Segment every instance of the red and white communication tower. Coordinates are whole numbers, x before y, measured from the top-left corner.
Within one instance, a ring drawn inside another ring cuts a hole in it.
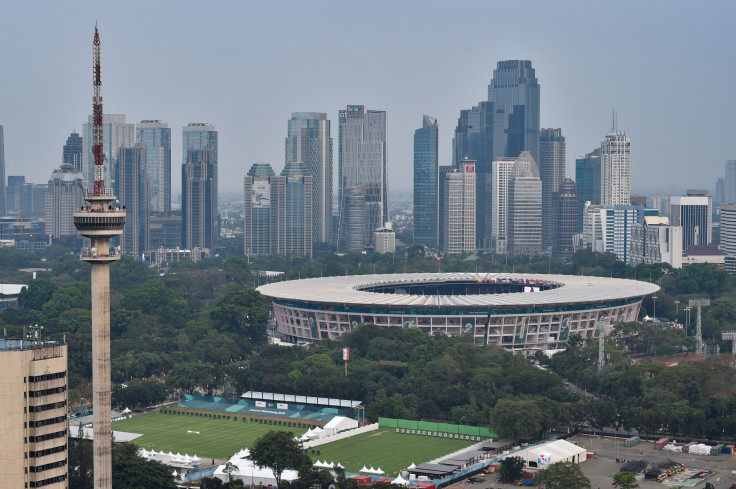
[[[95,31],[93,45],[93,145],[94,167],[94,180],[93,195],[100,196],[105,194],[104,171],[103,132],[103,114],[101,88],[101,44],[97,25],[95,25]]]

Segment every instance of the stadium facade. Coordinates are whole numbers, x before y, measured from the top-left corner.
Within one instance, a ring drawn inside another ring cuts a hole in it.
[[[658,285],[633,280],[567,275],[448,273],[416,273],[410,274],[364,275],[318,278],[279,282],[262,286],[257,289],[272,301],[278,331],[294,342],[310,342],[336,338],[355,329],[360,323],[370,323],[383,327],[418,328],[430,335],[472,335],[476,343],[499,346],[513,350],[540,350],[562,348],[572,334],[580,334],[583,338],[598,337],[597,322],[632,322],[638,317],[643,297],[658,291]]]

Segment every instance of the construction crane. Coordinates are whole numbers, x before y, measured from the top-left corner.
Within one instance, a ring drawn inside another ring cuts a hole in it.
[[[105,194],[104,171],[103,132],[103,114],[101,88],[101,44],[98,29],[96,23],[93,44],[93,133],[94,178],[93,195],[100,196]]]

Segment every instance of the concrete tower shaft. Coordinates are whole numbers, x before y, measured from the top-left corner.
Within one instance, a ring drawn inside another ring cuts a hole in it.
[[[100,68],[100,51],[99,34],[95,25],[94,50],[94,100],[95,180],[92,192],[86,191],[84,198],[88,204],[73,215],[75,226],[79,234],[90,239],[91,245],[80,252],[80,259],[91,263],[92,362],[93,384],[93,432],[94,436],[93,447],[94,489],[112,489],[112,468],[111,395],[110,326],[110,293],[109,264],[119,258],[118,251],[110,250],[109,239],[114,236],[122,234],[125,222],[126,212],[113,203],[117,198],[105,191],[102,174],[104,160],[101,153],[103,138],[101,123]],[[100,121],[96,116],[99,111]]]

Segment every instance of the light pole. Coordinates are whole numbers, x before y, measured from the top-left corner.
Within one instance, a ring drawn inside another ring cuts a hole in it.
[[[688,335],[687,333],[688,329],[690,320],[690,313],[691,307],[689,306],[685,308],[686,314],[686,318],[685,337],[689,336]]]
[[[655,323],[657,322],[656,313],[656,303],[657,295],[653,296],[653,319]]]
[[[677,323],[679,318],[679,305],[680,301],[679,300],[675,300],[674,302],[676,306],[676,314],[675,323]]]

